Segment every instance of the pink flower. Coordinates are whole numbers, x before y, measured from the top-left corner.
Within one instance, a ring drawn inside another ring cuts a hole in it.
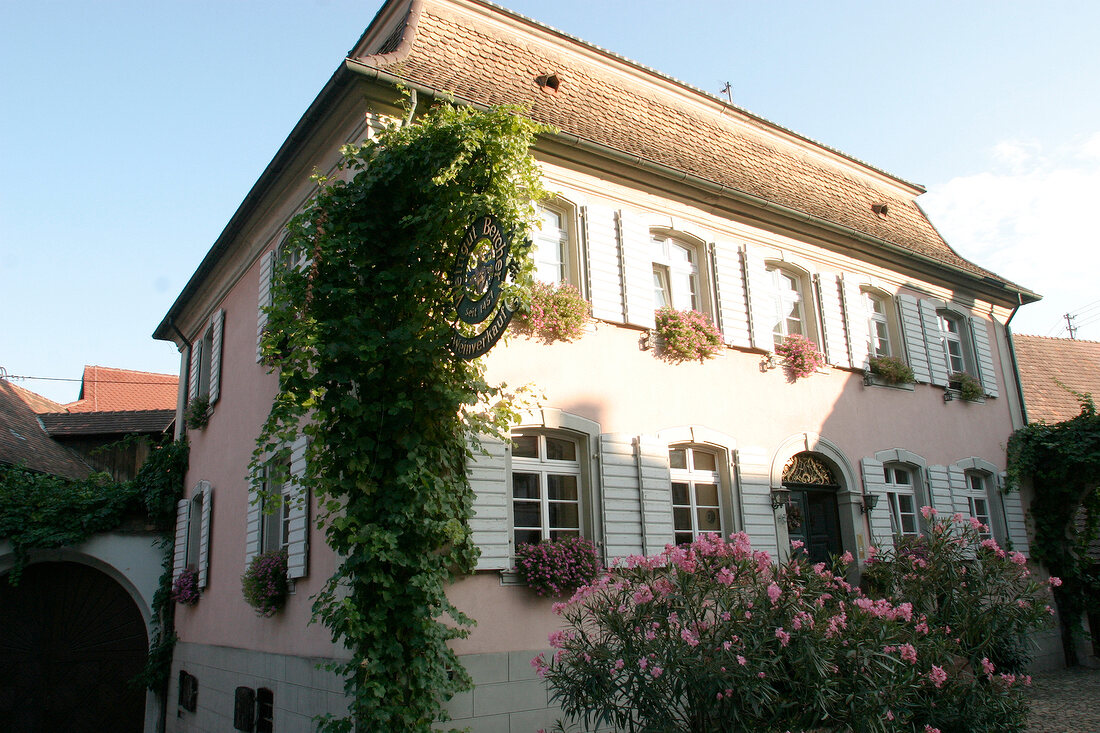
[[[780,640],[781,646],[786,647],[789,645],[790,639],[790,634],[786,632],[782,627],[776,629],[775,633],[775,637]]]
[[[916,664],[917,658],[917,653],[915,647],[912,645],[907,643],[899,646],[900,655],[903,660],[907,661],[911,664]]]
[[[768,586],[766,593],[774,606],[777,603],[782,593],[782,592],[778,585],[773,583]]]
[[[681,638],[690,646],[694,647],[699,645],[699,640],[696,634],[687,628],[683,628],[680,633]]]
[[[748,663],[745,657],[741,655],[737,655],[736,659],[738,663],[740,666],[744,666]]]
[[[927,674],[929,680],[933,683],[936,688],[940,688],[947,679],[947,674],[943,668],[932,664],[931,670]]]
[[[925,520],[930,520],[937,515],[937,511],[933,507],[925,505],[921,507],[920,511]]]
[[[660,677],[663,673],[663,668],[655,665],[651,667],[650,672],[651,676],[654,678]]]
[[[987,658],[983,658],[981,661],[981,665],[985,674],[990,677],[995,670],[995,665]]]
[[[1051,576],[1048,580],[1049,585],[1052,587],[1058,587],[1062,585],[1062,581],[1059,577],[1055,576]]]

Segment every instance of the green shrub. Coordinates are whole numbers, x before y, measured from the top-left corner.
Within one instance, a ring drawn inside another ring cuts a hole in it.
[[[984,398],[984,391],[979,381],[973,376],[965,372],[955,372],[949,376],[949,384],[954,388],[958,389],[962,398],[969,401],[976,401]]]
[[[911,367],[900,358],[891,356],[871,357],[869,363],[871,373],[881,378],[886,382],[893,385],[902,384],[911,384],[915,382],[915,376]]]

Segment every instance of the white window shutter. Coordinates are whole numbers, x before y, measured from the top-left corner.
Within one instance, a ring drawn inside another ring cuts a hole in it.
[[[625,434],[601,434],[599,439],[600,463],[600,477],[602,490],[605,555],[610,564],[614,559],[643,553],[642,534],[642,503],[633,437]]]
[[[965,517],[970,516],[970,508],[968,499],[969,487],[967,477],[965,471],[961,468],[957,466],[948,466],[949,480],[953,498],[953,511],[961,514]],[[941,511],[950,511],[951,505],[944,507],[936,506]]]
[[[510,501],[506,446],[503,442],[495,439],[482,438],[482,445],[488,456],[475,449],[467,465],[467,472],[473,494],[473,515],[470,520],[471,536],[480,553],[476,569],[509,569],[511,565],[511,544]]]
[[[937,309],[945,306],[941,301],[922,300],[918,304],[923,328],[924,330],[932,383],[941,386],[947,386],[949,379],[949,374]]]
[[[220,385],[224,320],[224,310],[218,310],[213,316],[211,321],[212,335],[212,350],[210,358],[209,400],[211,405],[217,402],[220,395]]]
[[[890,517],[891,509],[886,493],[883,463],[871,458],[862,458],[861,463],[863,482],[864,494],[874,494],[879,497],[877,505],[874,510],[868,513],[872,541],[877,548],[881,549],[892,548],[894,544],[894,535]]]
[[[939,512],[951,514],[955,511],[954,494],[949,469],[944,466],[933,465],[927,468],[927,473],[930,496],[927,503]],[[921,501],[919,495],[915,495],[918,503]]]
[[[263,334],[267,324],[268,316],[266,310],[272,303],[272,297],[271,292],[274,270],[275,250],[269,250],[263,254],[260,260],[260,270],[258,300],[257,329],[257,344],[256,359],[259,363],[262,358],[262,351],[261,344]]]
[[[621,252],[616,214],[614,210],[606,206],[590,205],[582,208],[582,220],[586,234],[589,298],[592,304],[593,317],[607,321],[621,323],[624,319]]]
[[[245,555],[245,566],[247,567],[254,557],[261,552],[263,515],[262,510],[262,504],[259,494],[254,485],[250,485],[248,496],[248,506],[246,516]]]
[[[746,246],[742,251],[744,267],[746,274],[748,308],[750,321],[750,330],[753,347],[771,352],[774,348],[773,330],[777,312],[776,297],[771,275],[767,272],[765,260],[751,248]]]
[[[674,542],[674,531],[672,507],[670,471],[668,461],[668,444],[655,437],[643,435],[636,439],[638,473],[641,491],[644,554],[651,555],[661,553],[667,544]]]
[[[1005,494],[999,480],[998,485],[1004,509],[1004,515],[1009,541],[1013,549],[1026,555],[1029,554],[1029,545],[1026,521],[1019,490]]]
[[[191,344],[189,365],[187,403],[189,404],[197,397],[200,379],[201,362],[202,360],[201,355],[203,340],[203,335],[200,333]]]
[[[869,369],[870,347],[869,315],[867,311],[866,302],[855,275],[841,275],[840,283],[845,326],[848,338],[850,364],[855,368]]]
[[[186,557],[191,501],[187,499],[182,499],[177,502],[177,513],[173,559],[173,582],[178,579],[186,565]]]
[[[624,284],[627,323],[647,328],[655,328],[654,309],[654,294],[652,248],[648,228],[639,214],[626,210],[621,210],[619,216],[623,261]]]
[[[713,262],[719,298],[719,310],[725,343],[739,347],[751,347],[752,343],[750,327],[743,266],[739,250],[731,243],[718,241],[713,246],[714,255]]]
[[[979,372],[978,376],[987,395],[993,397],[998,397],[997,378],[992,353],[989,334],[984,320],[977,317],[970,317],[970,324],[975,358]]]
[[[771,452],[757,446],[738,448],[736,467],[737,490],[741,496],[741,507],[744,513],[743,520],[744,531],[750,536],[753,548],[767,552],[774,558],[779,557],[779,546],[776,511],[771,506]]]
[[[198,565],[198,585],[200,589],[207,587],[208,583],[210,551],[210,539],[212,516],[212,485],[207,481],[200,481],[196,490],[201,492],[201,509]]]
[[[302,578],[308,574],[309,551],[310,493],[305,482],[307,437],[301,434],[292,445],[290,464],[292,491],[290,496],[288,538],[288,578]]]
[[[852,366],[846,334],[843,302],[844,298],[842,281],[835,275],[827,273],[815,275],[822,323],[824,330],[822,346],[829,364],[842,367]]]
[[[901,294],[898,299],[902,331],[909,365],[912,369],[917,382],[927,383],[931,382],[931,373],[929,363],[929,349],[926,341],[917,299],[909,294]],[[942,347],[938,343],[936,348],[942,353]]]

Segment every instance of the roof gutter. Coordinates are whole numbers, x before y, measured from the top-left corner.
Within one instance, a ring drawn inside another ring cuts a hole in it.
[[[998,285],[998,295],[1004,297],[1010,293],[1015,295],[1018,305],[1039,300],[1039,296],[1031,291],[1019,290],[987,277],[980,276],[961,268],[918,253],[885,240],[821,218],[712,181],[695,175],[606,145],[582,138],[572,133],[558,132],[554,137],[555,141],[655,173],[665,178],[680,182],[761,209],[773,211],[787,218],[808,223],[817,227],[874,245],[893,253],[922,262],[933,267],[949,271],[972,281],[977,280],[987,286]],[[489,105],[458,97],[447,92],[399,77],[349,57],[345,61],[346,68],[359,75],[396,86],[400,86],[434,97],[448,99],[461,99],[462,103],[478,109],[488,109]]]

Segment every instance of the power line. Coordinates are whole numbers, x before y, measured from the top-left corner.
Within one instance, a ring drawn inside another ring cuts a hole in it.
[[[75,378],[59,378],[24,375],[15,375],[7,374],[5,369],[0,366],[0,379],[11,380],[31,380],[65,382],[82,382],[86,384],[117,384],[140,385],[170,385],[173,383],[166,381],[140,381],[118,380],[99,380],[91,379],[87,380]]]

